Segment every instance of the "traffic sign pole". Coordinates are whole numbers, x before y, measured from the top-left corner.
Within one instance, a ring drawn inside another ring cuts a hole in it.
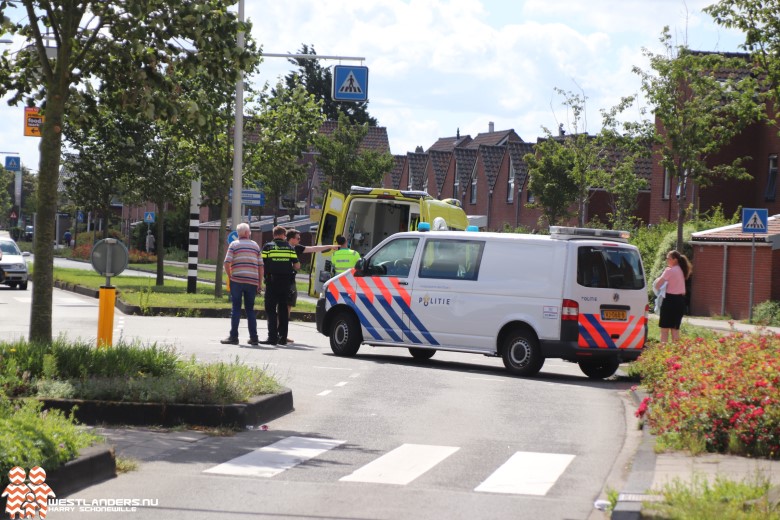
[[[749,305],[748,322],[752,324],[753,306],[754,276],[755,254],[755,233],[752,233],[751,261],[750,277],[749,290]]]
[[[756,233],[768,234],[768,210],[763,208],[743,208],[742,215],[742,233],[752,233],[751,248],[751,262],[749,288],[749,300],[748,321],[752,324],[753,306],[754,278],[755,252],[755,237]]]

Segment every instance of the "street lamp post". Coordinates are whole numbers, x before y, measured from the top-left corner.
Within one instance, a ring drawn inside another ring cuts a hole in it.
[[[234,135],[234,144],[232,198],[232,210],[231,214],[232,226],[234,230],[241,221],[242,214],[241,207],[242,198],[243,152],[243,84],[244,78],[243,71],[239,69],[236,87],[235,112]],[[244,22],[244,0],[239,0],[238,7],[238,16],[240,24]],[[241,51],[244,47],[244,33],[240,29],[237,34],[237,46]]]

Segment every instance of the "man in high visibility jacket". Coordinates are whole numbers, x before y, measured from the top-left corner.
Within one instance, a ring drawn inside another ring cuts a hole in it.
[[[361,257],[359,253],[349,248],[345,237],[341,235],[337,235],[336,241],[338,248],[332,255],[331,261],[333,265],[335,274],[337,275],[353,267]]]

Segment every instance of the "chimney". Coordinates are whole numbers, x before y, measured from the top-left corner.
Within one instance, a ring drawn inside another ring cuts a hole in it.
[[[489,125],[489,133],[493,133],[494,131],[494,122],[490,121],[488,127]]]

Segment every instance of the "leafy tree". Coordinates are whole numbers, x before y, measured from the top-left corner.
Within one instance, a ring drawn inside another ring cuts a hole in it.
[[[361,144],[368,131],[368,124],[356,125],[350,123],[346,115],[340,113],[336,130],[330,135],[318,135],[315,139],[315,145],[320,154],[316,159],[326,178],[323,190],[334,189],[345,194],[352,185],[371,186],[378,185],[385,174],[392,169],[393,157],[389,152],[381,152],[366,149],[361,150]]]
[[[637,67],[633,69],[641,78],[643,92],[652,106],[658,127],[656,136],[661,165],[676,179],[678,185],[684,189],[689,182],[703,188],[722,177],[750,178],[742,164],[745,158],[738,158],[727,164],[708,165],[708,160],[726,145],[748,125],[763,116],[763,108],[756,101],[756,81],[750,74],[738,72],[747,70],[748,64],[744,59],[715,54],[691,52],[685,45],[673,46],[667,26],[660,39],[666,50],[664,54],[653,54],[645,48],[644,53],[649,59],[652,71],[644,71]],[[677,249],[682,250],[683,237],[684,205],[681,199],[677,206]]]
[[[586,105],[587,97],[583,94],[577,94],[556,88],[556,92],[564,98],[563,105],[571,111],[572,117],[571,123],[573,132],[568,136],[560,135],[562,146],[568,150],[572,158],[572,170],[570,174],[577,186],[576,199],[578,226],[584,227],[588,202],[591,196],[591,187],[598,186],[606,186],[606,174],[604,168],[607,158],[602,140],[590,136],[587,132]],[[540,151],[545,151],[544,146]]]
[[[293,82],[289,88],[281,83],[277,84],[272,96],[261,98],[259,106],[255,108],[252,122],[257,138],[255,142],[248,145],[249,151],[246,178],[252,181],[262,181],[266,195],[274,203],[273,207],[279,207],[283,193],[287,193],[306,178],[306,165],[299,160],[302,154],[311,147],[323,120],[319,102],[299,83]],[[274,212],[274,226],[278,222]]]
[[[761,84],[761,90],[773,103],[776,119],[780,114],[780,18],[778,14],[780,10],[780,2],[776,0],[721,0],[703,10],[713,17],[716,23],[725,27],[740,29],[745,35],[745,43],[741,46],[751,54],[751,63]],[[771,122],[777,127],[777,120]]]
[[[197,120],[197,110],[190,112],[182,111],[168,94],[180,88],[173,71],[204,70],[213,77],[235,82],[238,69],[246,66],[250,55],[239,48],[235,37],[240,25],[234,13],[227,11],[235,0],[206,0],[195,2],[179,0],[74,0],[67,2],[52,2],[48,0],[0,0],[0,15],[5,30],[25,36],[35,51],[10,55],[5,51],[0,59],[0,96],[12,91],[11,103],[43,101],[45,120],[41,134],[38,201],[38,226],[34,241],[35,262],[29,340],[51,342],[53,259],[52,249],[63,126],[68,121],[77,121],[77,116],[68,110],[72,96],[82,94],[76,86],[88,82],[124,90],[123,100],[126,105],[155,118]],[[10,5],[22,5],[28,15],[14,24],[4,15]],[[44,32],[53,38],[56,57],[48,58]],[[248,24],[241,29],[248,33]]]
[[[332,84],[333,79],[331,69],[321,67],[318,59],[298,58],[290,58],[290,63],[298,66],[298,72],[291,73],[286,76],[285,81],[288,89],[293,89],[298,83],[303,83],[307,91],[311,94],[321,103],[322,111],[326,119],[332,121],[338,121],[340,113],[346,115],[352,123],[361,124],[366,123],[370,126],[377,126],[377,120],[369,115],[367,110],[368,102],[356,102],[334,101],[331,96]],[[316,56],[316,52],[313,45],[310,47],[304,44],[298,54]]]
[[[637,162],[650,156],[651,145],[654,128],[649,120],[620,122],[619,117],[626,109],[633,105],[635,98],[631,96],[622,99],[620,103],[608,110],[602,110],[603,125],[599,137],[609,155],[607,170],[610,178],[605,180],[611,207],[610,223],[613,229],[629,229],[634,227],[635,214],[638,204],[638,192],[647,188],[647,181],[636,174]]]
[[[539,141],[535,147],[535,152],[524,155],[524,160],[528,165],[529,189],[536,199],[534,203],[528,204],[529,207],[542,209],[542,218],[547,221],[548,226],[557,224],[571,217],[571,208],[577,199],[578,191],[578,181],[574,174],[575,162],[575,157],[571,148],[566,146],[547,132],[547,138]]]
[[[1,166],[0,167],[0,221],[7,222],[13,206],[14,174]]]

